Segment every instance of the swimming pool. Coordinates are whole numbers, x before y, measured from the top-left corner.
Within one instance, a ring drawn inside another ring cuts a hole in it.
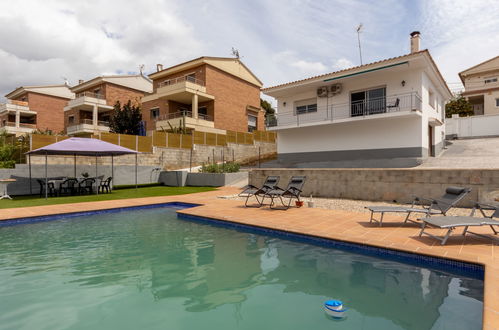
[[[174,208],[152,208],[114,213],[104,213],[0,228],[0,329],[292,329],[481,329],[484,281],[475,276],[428,268],[277,237],[177,219]],[[332,320],[326,317],[322,307],[323,302],[331,298],[341,299],[349,310],[345,320]]]

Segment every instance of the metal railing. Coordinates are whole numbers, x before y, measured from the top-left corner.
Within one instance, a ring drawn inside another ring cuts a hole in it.
[[[90,97],[100,99],[105,99],[105,97],[104,95],[100,93],[86,92],[76,93],[76,98],[85,97]]]
[[[10,104],[21,106],[29,107],[27,106],[29,106],[28,102],[15,100],[9,100],[11,99],[7,100],[7,103]]]
[[[184,76],[167,80],[166,80],[158,84],[158,88],[166,86],[172,85],[186,81],[191,82],[198,85],[203,86],[205,86],[205,82],[194,77],[190,76]]]
[[[182,111],[178,112],[170,113],[158,116],[155,120],[157,121],[174,119],[177,118],[181,118],[186,117],[193,118],[192,111]],[[198,113],[198,119],[200,119],[208,121],[213,121],[213,117],[208,115]]]
[[[21,123],[23,122],[19,123],[19,127],[22,128],[31,128],[36,129],[36,124],[28,123]],[[17,127],[15,122],[12,122],[8,121],[1,124],[2,127]]]
[[[79,122],[73,123],[67,126],[74,126],[80,124],[94,125],[93,124],[93,120],[91,119],[80,119]],[[109,122],[107,121],[98,121],[98,126],[104,126],[108,127],[109,126]]]
[[[388,113],[393,113],[407,111],[421,111],[422,107],[421,97],[415,92],[404,94],[394,95],[368,100],[338,104],[333,104],[326,107],[318,107],[316,112],[296,113],[296,110],[277,113],[274,120],[268,120],[266,123],[267,127],[286,126],[299,126],[304,124],[326,122],[333,122],[349,118],[366,117],[373,115],[378,115]]]

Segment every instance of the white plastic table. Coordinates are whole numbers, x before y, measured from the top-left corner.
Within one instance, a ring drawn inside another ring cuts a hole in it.
[[[1,193],[0,200],[5,198],[12,199],[8,194],[7,189],[8,184],[13,183],[11,182],[16,182],[16,179],[0,179],[0,191]]]

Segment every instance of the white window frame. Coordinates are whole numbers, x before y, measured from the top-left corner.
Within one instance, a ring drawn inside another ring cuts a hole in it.
[[[484,78],[484,84],[494,83],[498,82],[498,77],[488,77]]]
[[[317,103],[317,99],[311,98],[312,99],[307,99],[296,101],[294,103],[294,115],[301,115],[311,113],[316,113],[318,110]]]
[[[159,119],[160,114],[160,110],[159,107],[153,107],[155,108],[150,108],[149,111],[150,116],[151,120],[155,120]],[[153,111],[156,111],[157,109],[157,116],[153,117],[152,115]]]

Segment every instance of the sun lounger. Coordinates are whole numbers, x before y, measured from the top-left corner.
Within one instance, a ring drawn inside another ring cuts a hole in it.
[[[462,235],[466,235],[466,233],[471,233],[478,236],[487,237],[485,235],[474,232],[468,230],[469,227],[473,227],[490,226],[495,236],[499,233],[493,226],[499,226],[499,221],[491,219],[494,218],[499,218],[499,207],[477,203],[473,209],[470,216],[442,216],[422,218],[423,224],[419,235],[420,237],[424,234],[441,241],[441,246],[445,244],[453,231],[454,230],[459,227],[464,227]],[[446,234],[442,237],[436,236],[425,231],[425,227],[429,226],[447,230]],[[474,215],[478,208],[484,217],[475,217]],[[491,210],[494,212],[490,215],[486,214],[485,210]]]
[[[265,197],[271,198],[270,208],[274,208],[275,200],[278,197],[283,207],[287,210],[291,205],[292,200],[295,199],[300,202],[300,197],[302,190],[304,184],[307,176],[293,176],[290,180],[285,190],[276,186],[275,188],[265,193]],[[289,198],[288,205],[284,202],[283,198]]]
[[[265,193],[269,191],[274,189],[277,185],[279,181],[280,177],[278,176],[268,176],[265,181],[261,188],[259,188],[253,185],[247,185],[243,190],[238,196],[246,198],[245,203],[245,207],[262,207],[265,197]],[[248,201],[250,197],[255,197],[257,204],[255,205],[248,205]],[[263,199],[259,200],[259,198],[260,197]]]
[[[382,226],[383,218],[385,213],[407,213],[404,224],[408,222],[406,221],[416,222],[415,220],[410,219],[411,214],[416,213],[422,213],[428,216],[441,214],[445,215],[448,210],[453,207],[467,195],[471,192],[471,188],[453,187],[448,187],[442,197],[438,199],[425,198],[419,197],[414,197],[411,207],[385,206],[367,206],[366,208],[371,211],[370,219],[370,223],[374,222],[378,222],[380,227]],[[375,213],[381,213],[380,218],[376,219],[374,216]]]

